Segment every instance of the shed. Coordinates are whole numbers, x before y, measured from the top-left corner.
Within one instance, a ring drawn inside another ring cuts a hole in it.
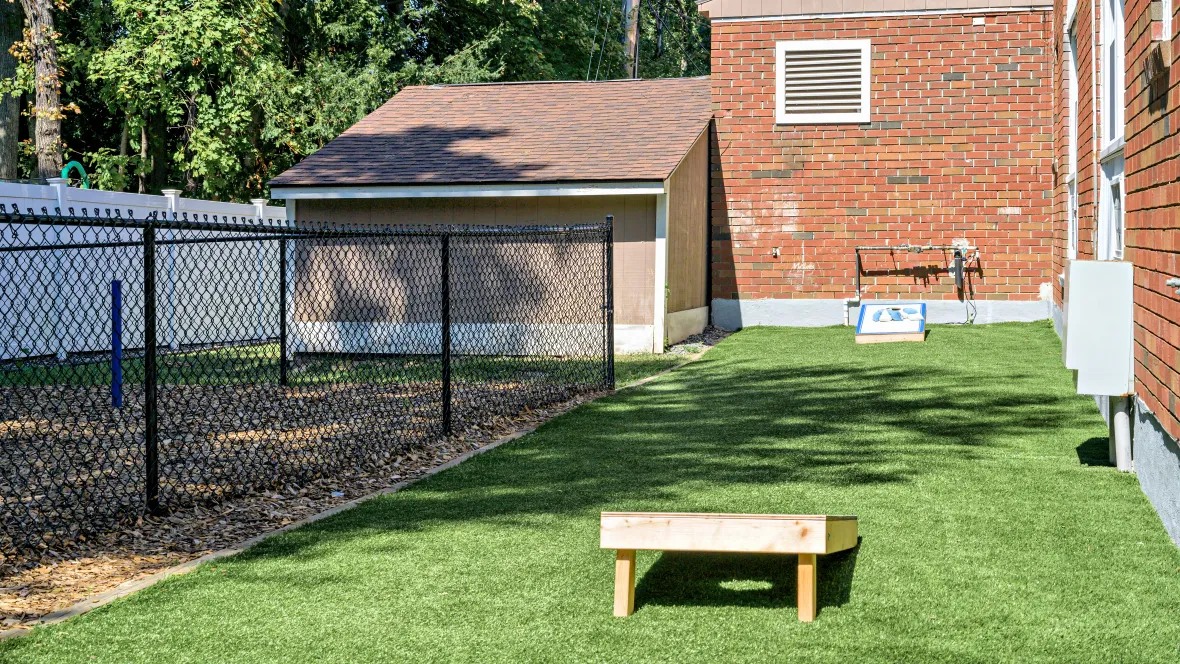
[[[602,221],[608,214],[614,217],[614,257],[615,347],[618,352],[662,352],[664,347],[703,330],[708,321],[708,226],[710,82],[704,78],[410,86],[315,153],[270,182],[272,198],[286,200],[288,219],[363,224],[567,225]]]

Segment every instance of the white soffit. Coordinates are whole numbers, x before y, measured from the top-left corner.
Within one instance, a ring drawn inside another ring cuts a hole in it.
[[[404,185],[347,187],[343,186],[317,187],[272,187],[270,194],[271,198],[293,200],[336,199],[436,198],[480,198],[503,197],[653,195],[665,193],[665,181],[645,182],[542,184],[490,184],[410,186]]]

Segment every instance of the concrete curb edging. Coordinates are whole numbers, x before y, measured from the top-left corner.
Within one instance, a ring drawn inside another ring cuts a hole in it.
[[[270,538],[330,517],[376,498],[394,493],[479,455],[534,432],[552,419],[514,431],[484,446],[467,452],[427,471],[422,476],[400,482],[273,530],[248,539],[234,546],[218,550],[139,579],[127,581],[110,590],[81,600],[66,608],[44,615],[35,622],[37,627],[53,625],[83,614],[153,585],[170,577],[185,574],[204,564],[238,554]],[[710,349],[706,349],[667,369],[586,401],[557,415],[562,415],[607,396],[643,385],[698,360]],[[0,641],[22,636],[32,632],[32,627],[23,626],[0,631]]]

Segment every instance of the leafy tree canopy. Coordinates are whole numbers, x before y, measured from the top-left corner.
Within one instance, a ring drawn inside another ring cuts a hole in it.
[[[195,197],[237,201],[265,195],[265,182],[320,147],[407,85],[491,81],[608,79],[623,76],[621,2],[613,0],[74,0],[55,9],[63,104],[74,110],[63,119],[64,158],[81,160],[102,189],[155,191],[174,186]],[[695,0],[647,0],[642,4],[640,72],[644,77],[691,76],[708,73],[708,23],[697,13]],[[26,55],[13,79],[0,82],[0,89],[31,91],[31,63]],[[31,175],[36,164],[28,145],[21,171]]]

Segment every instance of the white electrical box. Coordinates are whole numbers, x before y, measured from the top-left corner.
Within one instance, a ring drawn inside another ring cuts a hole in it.
[[[1078,394],[1117,396],[1133,393],[1133,353],[1134,339],[1133,316],[1133,264],[1125,261],[1093,261],[1073,260],[1067,262],[1065,278],[1065,298],[1064,309],[1065,327],[1063,350],[1065,367],[1076,371]]]

